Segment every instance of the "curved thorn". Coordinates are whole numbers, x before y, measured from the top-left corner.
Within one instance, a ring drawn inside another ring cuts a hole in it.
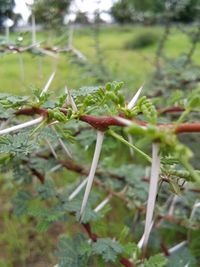
[[[132,109],[135,105],[140,95],[143,88],[143,84],[138,90],[132,99],[129,103],[128,105],[128,109]]]

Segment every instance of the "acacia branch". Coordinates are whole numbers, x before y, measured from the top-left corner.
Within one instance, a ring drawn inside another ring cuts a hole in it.
[[[160,109],[158,109],[158,111],[160,114],[173,113],[178,113],[186,111],[184,110],[186,109],[181,107],[175,106],[166,108]]]
[[[110,126],[116,126],[125,127],[126,125],[123,121],[119,121],[116,117],[110,116],[104,116],[86,115],[82,115],[79,119],[89,124],[94,128],[100,131],[103,131],[107,130]],[[162,129],[171,129],[175,133],[179,134],[179,133],[200,132],[200,122],[193,122],[189,123],[183,123],[178,125],[174,124],[158,124],[156,125]],[[35,114],[39,114],[44,116],[45,117],[49,116],[48,115],[48,111],[46,109],[38,108],[32,107],[34,108],[24,108],[19,110],[14,114],[19,115],[24,115],[31,116]],[[131,124],[131,122],[137,124],[141,126],[148,126],[147,122],[135,119],[131,120],[129,120]],[[65,115],[67,111],[62,110],[61,110]]]
[[[90,239],[94,242],[96,242],[99,237],[97,234],[92,232],[91,225],[88,223],[81,223],[81,224],[84,228]],[[44,182],[44,176],[39,173],[36,169],[30,168],[31,171],[33,175],[35,175],[43,185]],[[120,258],[120,262],[123,266],[128,267],[134,267],[134,265],[126,258],[122,256]]]

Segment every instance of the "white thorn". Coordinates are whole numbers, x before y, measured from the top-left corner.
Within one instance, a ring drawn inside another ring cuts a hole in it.
[[[97,214],[101,209],[103,209],[104,206],[110,201],[111,197],[112,196],[109,196],[103,200],[94,210]]]
[[[82,219],[83,214],[87,204],[88,199],[91,189],[95,174],[99,159],[101,150],[104,137],[104,133],[100,131],[97,131],[97,138],[95,150],[94,154],[90,171],[88,178],[86,189],[85,191],[83,200],[80,212],[80,218]]]
[[[44,49],[40,47],[36,47],[37,50],[43,54],[44,54],[51,57],[58,59],[58,55],[50,51]]]
[[[55,72],[53,72],[49,78],[42,91],[40,94],[40,97],[42,97],[48,90],[55,76]]]
[[[123,124],[125,126],[130,126],[134,124],[135,123],[130,120],[117,116],[113,117],[119,122]],[[146,129],[146,126],[144,126],[140,125],[141,128]]]
[[[55,150],[51,144],[48,139],[45,139],[45,140],[49,147],[55,159],[59,158],[58,157],[57,154]]]
[[[54,121],[48,124],[50,126],[54,125],[59,123],[59,121],[55,120],[57,121]]]
[[[55,166],[48,171],[50,173],[54,172],[62,167],[62,166],[63,165],[59,164]]]
[[[138,90],[132,99],[129,103],[128,105],[128,109],[132,109],[135,105],[140,95],[143,88],[143,84]]]
[[[69,150],[60,137],[59,139],[58,137],[58,140],[61,146],[65,152],[68,157],[71,158],[72,158],[72,156]]]
[[[126,126],[130,126],[134,123],[133,122],[124,118],[117,116],[114,118],[121,123]]]
[[[38,124],[43,121],[44,118],[42,116],[38,118],[24,123],[14,126],[1,130],[0,131],[0,135],[3,135],[11,132],[16,131],[20,129],[26,128],[34,125]]]
[[[153,143],[152,146],[152,163],[150,180],[149,191],[147,205],[146,218],[145,222],[144,237],[142,247],[147,245],[151,229],[151,225],[153,221],[153,214],[155,205],[157,190],[158,181],[159,177],[160,167],[160,158],[158,154],[159,152],[159,144],[157,143]]]
[[[68,90],[67,86],[65,86],[65,92],[66,92],[68,96],[68,100],[74,112],[77,113],[78,111],[77,107],[74,101],[69,89]]]
[[[82,184],[78,184],[80,185],[72,192],[68,198],[69,202],[70,201],[76,197],[82,189],[87,183],[88,178],[84,179],[81,183]]]
[[[187,244],[187,241],[182,241],[182,242],[174,246],[167,251],[171,254],[175,252],[183,247]]]
[[[37,43],[29,45],[30,46],[24,47],[21,51],[23,52],[35,47],[39,47],[42,42],[37,42]]]
[[[179,196],[175,195],[172,200],[171,204],[169,208],[168,215],[171,216],[173,215],[175,208],[176,202],[177,204],[178,197]]]
[[[65,152],[68,157],[71,158],[72,158],[71,152],[69,150],[62,140],[58,135],[56,130],[55,127],[51,127],[57,136],[58,138],[58,140],[61,146]]]
[[[81,53],[80,51],[73,47],[72,46],[71,50],[79,59],[83,61],[87,61],[87,60],[86,56]]]
[[[200,202],[196,201],[194,205],[193,206],[192,211],[190,216],[190,220],[193,218],[195,214],[197,209],[200,207]]]
[[[143,234],[137,245],[139,249],[140,247],[140,250],[143,246],[145,238],[145,234]],[[149,233],[150,233],[153,226],[154,222],[152,222],[149,229]]]

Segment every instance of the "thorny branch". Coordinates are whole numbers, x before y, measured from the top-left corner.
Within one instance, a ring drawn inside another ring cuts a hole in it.
[[[88,223],[81,223],[89,237],[93,242],[96,242],[99,237],[99,235],[95,233],[92,232],[91,225]],[[130,260],[124,257],[122,255],[119,260],[123,266],[128,267],[134,267],[134,264],[133,263],[129,261]],[[31,169],[30,167],[30,171],[31,170],[33,175],[34,175],[38,178],[41,183],[44,183],[45,179],[45,177],[35,169]]]
[[[86,115],[82,115],[79,119],[89,124],[94,128],[98,130],[103,131],[107,130],[109,126],[119,126],[123,127],[126,126],[123,122],[119,121],[116,117],[110,116],[102,116]],[[174,124],[157,124],[158,127],[162,129],[170,129],[176,133],[200,132],[200,122],[192,122],[190,123],[182,123],[178,125]],[[48,112],[46,109],[38,108],[32,107],[34,108],[27,108],[21,109],[16,112],[16,115],[26,115],[31,116],[35,114],[39,114],[45,117],[48,117]],[[135,119],[129,121],[136,124],[137,124],[141,126],[148,126],[147,122]],[[66,113],[67,112],[61,109],[61,110],[65,115]],[[163,113],[170,112],[170,108],[169,111],[165,111],[161,113]],[[178,113],[180,110],[178,107],[177,109]],[[173,109],[172,111],[177,111]]]

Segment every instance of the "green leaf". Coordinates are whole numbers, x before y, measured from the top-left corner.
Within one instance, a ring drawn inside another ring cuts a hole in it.
[[[94,87],[81,87],[80,89],[76,90],[72,90],[72,95],[75,100],[78,97],[85,97],[89,95],[97,93],[100,88],[101,87],[96,86]]]
[[[154,256],[151,256],[147,261],[146,259],[143,266],[146,267],[165,267],[168,261],[166,257],[165,258],[162,254],[158,254]]]
[[[32,199],[32,197],[30,193],[28,191],[22,190],[23,191],[19,191],[15,198],[13,199],[14,213],[17,215],[15,216],[20,216],[24,215],[28,213],[28,208],[29,204]]]
[[[37,190],[39,195],[41,199],[50,199],[56,196],[57,193],[56,190],[54,182],[51,180],[46,180],[45,183],[39,186],[38,186]]]
[[[183,247],[174,253],[171,254],[169,258],[168,266],[171,267],[181,267],[186,266],[189,262],[189,266],[194,267],[195,267],[199,266],[195,258],[187,247]]]
[[[30,139],[28,132],[20,132],[20,133],[12,135],[8,135],[5,137],[0,137],[0,153],[7,153],[20,154],[24,154],[26,155],[32,152],[36,149],[37,149],[38,145],[35,141],[34,139]]]
[[[78,235],[73,239],[71,239],[65,236],[62,237],[59,242],[58,246],[58,250],[56,254],[57,254],[59,261],[58,263],[59,267],[86,267],[91,253],[91,247],[88,243],[86,238],[82,235]]]
[[[0,103],[0,118],[3,119],[7,119],[12,116],[13,112],[13,109],[9,108],[8,109],[3,107],[2,103],[1,105]]]
[[[80,218],[80,214],[81,200],[74,200],[72,201],[67,201],[63,206],[64,210],[67,210],[69,212],[75,212],[76,214],[76,218],[78,222]],[[93,210],[90,206],[91,205],[88,205],[85,210],[84,215],[81,222],[86,223],[90,221],[94,221],[98,219],[100,215]],[[90,204],[89,202],[88,204]]]
[[[118,255],[123,252],[123,248],[122,247],[118,242],[113,240],[109,238],[100,238],[93,244],[92,249],[93,254],[101,255],[103,259],[107,262],[112,261],[110,262],[115,262],[117,258]]]

